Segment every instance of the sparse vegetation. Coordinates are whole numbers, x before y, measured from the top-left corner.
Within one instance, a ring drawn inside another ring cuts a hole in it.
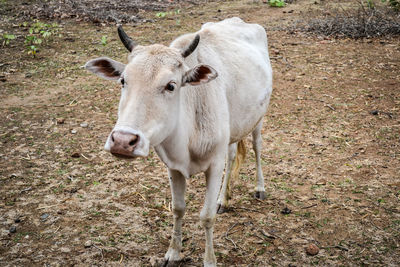
[[[0,36],[0,41],[2,41],[2,46],[6,46],[10,44],[10,41],[15,39],[16,38],[15,35],[11,34],[2,34],[4,35]]]
[[[27,22],[22,23],[21,26],[24,27],[28,28],[28,32],[29,34],[25,36],[25,42],[24,42],[27,47],[28,53],[35,57],[38,51],[38,47],[42,46],[43,42],[47,42],[48,39],[54,35],[57,34],[59,28],[58,24],[55,23],[49,24],[44,23],[38,20],[35,20],[34,22],[30,24]]]
[[[284,0],[268,0],[268,4],[272,7],[284,7],[286,4]]]
[[[338,9],[332,10],[326,15],[324,17],[312,18],[304,25],[299,25],[295,26],[304,31],[325,36],[339,38],[352,38],[357,39],[362,38],[390,36],[395,36],[400,35],[400,16],[391,10],[386,6],[377,6],[373,0],[367,0],[365,6],[363,2],[359,3],[359,7],[356,9],[344,10],[346,9]]]

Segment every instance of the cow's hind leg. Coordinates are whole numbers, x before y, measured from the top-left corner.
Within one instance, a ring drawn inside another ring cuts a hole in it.
[[[205,239],[206,243],[205,250],[204,262],[204,266],[216,266],[216,258],[214,253],[213,242],[213,231],[216,214],[217,207],[217,203],[218,195],[221,184],[222,177],[224,166],[224,159],[223,155],[220,159],[216,159],[206,172],[206,193],[204,205],[201,211],[200,216],[201,223],[205,231]]]
[[[231,193],[230,182],[232,174],[233,165],[237,151],[237,143],[232,143],[234,144],[229,145],[227,160],[226,165],[225,175],[223,183],[220,194],[219,193],[218,206],[217,213],[221,214],[221,213],[225,212],[226,209],[228,205],[228,200],[230,199]]]
[[[253,148],[256,158],[256,168],[257,174],[256,178],[257,178],[256,186],[255,197],[259,199],[265,199],[266,195],[265,193],[264,180],[261,164],[261,157],[260,157],[262,146],[262,139],[261,134],[262,124],[262,120],[261,120],[253,131],[252,133],[253,143]]]
[[[168,170],[170,178],[170,184],[172,196],[172,207],[173,215],[174,219],[173,230],[170,243],[169,248],[164,258],[164,262],[162,266],[177,266],[181,259],[180,254],[182,246],[182,219],[185,213],[186,205],[185,201],[186,181],[185,177],[181,173],[177,171],[172,170]]]

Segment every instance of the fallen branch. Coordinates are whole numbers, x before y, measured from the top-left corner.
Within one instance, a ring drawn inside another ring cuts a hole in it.
[[[278,237],[276,236],[265,232],[264,230],[260,229],[259,232],[264,236],[271,239],[275,239]]]
[[[300,208],[302,209],[306,209],[311,208],[317,206],[317,203],[314,203],[314,204],[304,207]]]

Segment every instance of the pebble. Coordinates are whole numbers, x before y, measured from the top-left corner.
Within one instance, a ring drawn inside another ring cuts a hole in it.
[[[82,123],[79,125],[83,128],[87,128],[88,127],[88,123],[84,122],[85,123]]]
[[[314,244],[310,243],[306,248],[305,250],[307,254],[313,256],[318,254],[319,252],[319,248]]]
[[[13,221],[16,223],[20,223],[21,222],[20,218],[17,218]]]
[[[15,226],[13,226],[9,229],[10,233],[16,233],[16,229],[17,230]]]
[[[58,118],[56,119],[57,123],[58,124],[64,124],[65,120],[65,118]]]
[[[374,110],[370,111],[370,114],[373,115],[378,115],[379,113],[379,111],[377,110]]]
[[[40,217],[42,221],[43,219],[43,221],[47,219],[49,216],[49,214],[47,213],[42,214]]]
[[[92,246],[92,242],[93,241],[89,240],[85,242],[84,247],[87,248],[91,247]]]
[[[78,131],[74,129],[72,130],[71,131],[72,134],[76,134],[77,132]]]

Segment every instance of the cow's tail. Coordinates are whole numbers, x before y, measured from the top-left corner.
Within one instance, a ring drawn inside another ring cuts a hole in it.
[[[244,162],[246,154],[246,148],[244,140],[240,140],[237,145],[237,150],[235,158],[231,171],[231,180],[233,180],[232,182],[238,178],[239,176],[239,172],[241,164]]]

